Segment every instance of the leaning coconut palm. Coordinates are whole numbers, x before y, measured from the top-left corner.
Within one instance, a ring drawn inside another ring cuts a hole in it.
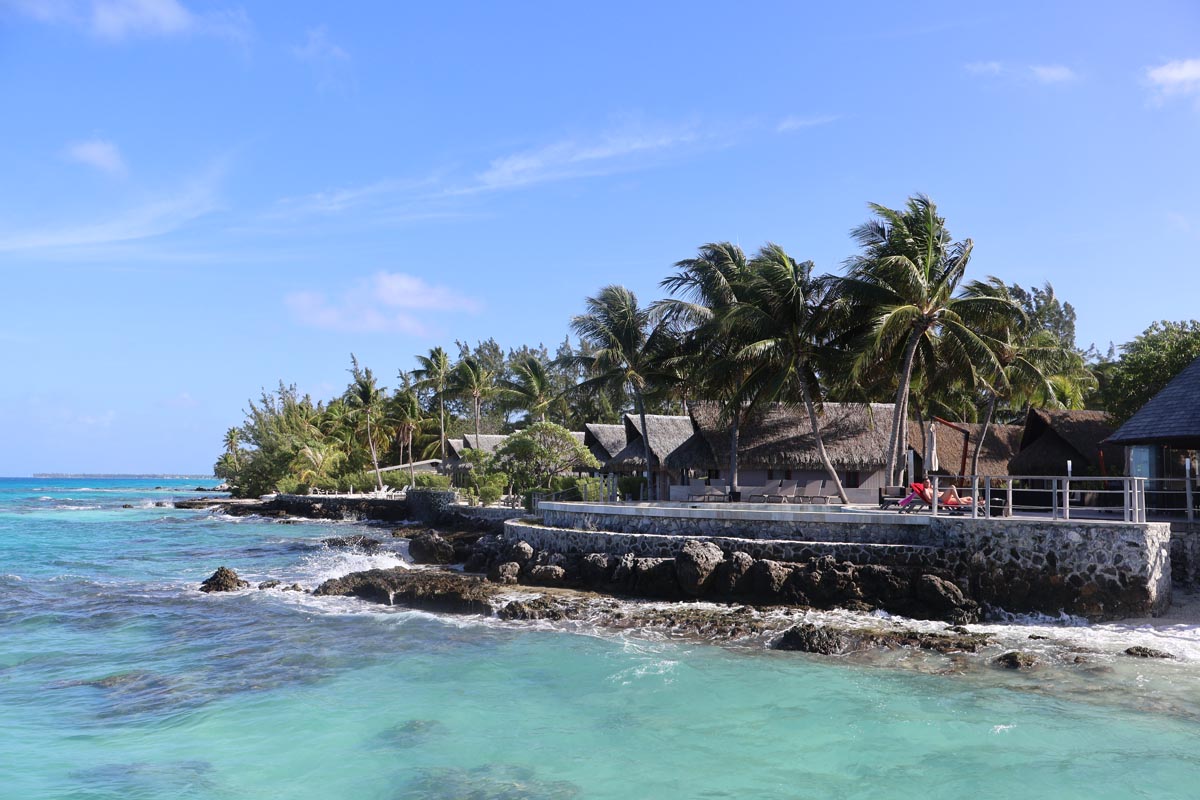
[[[737,357],[748,343],[741,335],[741,329],[728,325],[729,314],[739,301],[739,290],[749,278],[749,268],[742,248],[728,242],[705,244],[699,248],[697,257],[676,262],[677,272],[662,281],[659,285],[680,298],[660,301],[653,306],[666,319],[684,325],[678,356],[670,360],[679,364],[681,374],[706,397],[716,399],[721,409],[721,418],[730,428],[729,486],[733,492],[738,489],[738,452],[740,427],[747,408],[743,391],[751,366],[749,362]]]
[[[766,244],[749,263],[749,277],[742,291],[742,298],[727,316],[727,326],[748,342],[737,356],[738,360],[753,365],[744,384],[754,407],[778,401],[795,403],[798,399],[807,411],[819,458],[843,503],[850,501],[824,446],[818,409],[823,401],[821,377],[823,363],[827,374],[836,360],[827,357],[835,345],[832,324],[838,317],[839,309],[829,291],[830,279],[812,276],[813,262],[797,262],[778,245]]]
[[[627,390],[633,398],[643,434],[643,454],[647,468],[649,496],[653,502],[658,495],[655,477],[656,467],[646,420],[646,399],[661,373],[660,364],[670,351],[672,340],[668,329],[649,308],[639,307],[636,295],[625,287],[610,285],[586,300],[587,312],[572,319],[570,328],[590,347],[589,354],[571,356],[561,360],[564,366],[584,366],[592,376],[577,386],[578,391],[610,391],[617,387]]]
[[[343,395],[343,399],[351,414],[359,424],[358,430],[364,433],[374,469],[377,489],[382,492],[383,487],[378,458],[379,440],[384,432],[379,429],[385,410],[386,395],[384,387],[378,387],[371,369],[361,367],[352,353],[352,367],[350,371],[353,379]]]
[[[534,355],[527,355],[516,360],[512,365],[513,378],[500,381],[499,395],[502,407],[507,411],[523,410],[527,412],[527,425],[537,421],[545,422],[547,410],[556,398],[551,377],[546,368],[546,364]]]
[[[847,262],[848,274],[837,283],[840,296],[857,307],[867,330],[866,344],[860,351],[855,368],[861,372],[880,361],[894,363],[896,370],[895,406],[886,469],[889,484],[895,481],[899,454],[903,451],[910,389],[919,348],[923,350],[928,364],[937,369],[933,354],[940,338],[940,352],[957,361],[961,359],[987,370],[995,368],[995,356],[972,328],[992,315],[1008,313],[1011,303],[996,297],[955,296],[969,262],[973,246],[970,239],[954,243],[934,203],[923,194],[910,198],[903,211],[870,204],[876,218],[854,229],[852,235],[864,251]]]
[[[240,469],[240,447],[241,435],[239,430],[234,427],[230,427],[227,431],[224,437],[224,442],[225,452],[230,458],[232,465],[235,469]]]
[[[1013,303],[1009,316],[997,315],[979,331],[996,357],[996,369],[988,378],[985,389],[986,405],[983,426],[972,453],[971,474],[976,474],[983,444],[994,418],[998,403],[1030,407],[1082,407],[1082,395],[1095,383],[1077,352],[1064,344],[1060,336],[1045,328],[1037,326],[1013,301],[1008,287],[996,277],[984,282],[975,281],[968,285],[965,295],[999,298]]]
[[[420,367],[412,372],[412,376],[416,379],[415,388],[431,391],[439,406],[439,438],[440,456],[444,461],[446,457],[445,428],[446,417],[445,406],[445,397],[452,377],[453,369],[448,355],[440,346],[430,349],[428,356],[416,356]]]
[[[475,427],[477,440],[481,433],[481,415],[482,403],[496,394],[498,388],[496,374],[481,361],[473,356],[468,355],[461,360],[452,372],[448,385],[449,391],[453,394],[465,399],[469,398],[472,405]]]

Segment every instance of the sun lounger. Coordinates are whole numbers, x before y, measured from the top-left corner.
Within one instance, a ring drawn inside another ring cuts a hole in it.
[[[910,493],[903,486],[879,487],[879,509],[886,510],[898,506],[906,497]]]
[[[770,502],[776,498],[782,500],[781,492],[782,480],[769,481],[769,482],[763,486],[751,487],[747,487],[742,491],[746,495],[749,502]]]
[[[709,481],[707,485],[695,488],[701,491],[689,491],[688,498],[689,501],[697,500],[706,502],[715,501],[724,501],[726,498],[726,490],[725,481],[720,479],[714,479]]]

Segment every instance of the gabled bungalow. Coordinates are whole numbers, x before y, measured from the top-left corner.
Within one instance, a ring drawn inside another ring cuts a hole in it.
[[[976,423],[953,423],[953,427],[945,424],[940,424],[937,437],[938,472],[944,474],[964,475],[969,473],[975,446],[983,430],[983,425]],[[979,476],[1004,476],[1009,474],[1009,462],[1016,456],[1024,429],[1022,425],[993,425],[989,426],[977,468]],[[915,472],[923,476],[926,467],[927,429],[916,422],[909,422],[909,446],[915,456]]]
[[[608,464],[627,444],[624,424],[612,424],[586,423],[583,443],[601,464],[601,472],[609,472]]]
[[[653,475],[660,499],[668,498],[670,485],[681,477],[678,469],[673,472],[667,465],[668,456],[686,442],[695,432],[691,416],[646,415],[646,424],[649,434],[648,439],[652,455],[657,465]],[[639,414],[625,414],[623,422],[626,445],[608,461],[608,469],[612,472],[644,472],[647,468],[644,455],[643,433]]]
[[[470,450],[477,450],[486,454],[492,454],[501,446],[507,437],[506,435],[482,434],[477,436],[474,434],[464,434],[463,439],[465,447]]]
[[[1072,474],[1077,476],[1092,475],[1120,475],[1123,471],[1123,454],[1119,446],[1104,443],[1115,432],[1104,411],[1031,409],[1027,416],[1020,441],[1019,451],[1009,463],[1009,474],[1016,476],[1063,476],[1067,474],[1067,462],[1072,461]]]
[[[807,412],[803,408],[775,405],[739,426],[739,486],[760,486],[770,480],[795,480],[810,494],[835,494],[821,463]],[[874,502],[885,479],[886,454],[893,408],[891,404],[852,404],[826,403],[819,413],[822,436],[826,451],[851,502]],[[698,432],[667,458],[667,466],[674,471],[697,477],[728,478],[730,446],[729,426],[721,421],[718,405],[711,403],[694,403],[689,410]]]
[[[1107,440],[1109,444],[1126,448],[1126,461],[1131,475],[1156,479],[1184,477],[1184,458],[1189,457],[1195,459],[1200,447],[1200,358],[1197,358],[1176,376],[1113,434]]]

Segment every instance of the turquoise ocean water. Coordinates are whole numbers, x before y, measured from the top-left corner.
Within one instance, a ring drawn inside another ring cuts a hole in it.
[[[1118,657],[1097,656],[1101,667],[1082,677],[1050,673],[1017,679],[999,670],[861,663],[576,629],[559,630],[385,609],[353,601],[271,590],[205,596],[195,587],[221,563],[254,581],[276,578],[313,588],[320,580],[356,569],[402,564],[400,553],[371,556],[324,547],[321,538],[350,532],[348,524],[281,524],[158,507],[196,481],[0,479],[0,798],[356,798],[902,798],[1102,797],[1191,798],[1200,796],[1200,662],[1128,665]],[[1103,643],[1113,630],[1072,630],[1078,641]],[[1172,633],[1186,643],[1191,630]]]

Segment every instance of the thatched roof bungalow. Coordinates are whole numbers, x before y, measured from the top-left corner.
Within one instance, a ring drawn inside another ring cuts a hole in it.
[[[644,453],[644,441],[648,441],[653,459],[656,463],[655,476],[659,497],[665,499],[668,495],[671,478],[667,464],[667,457],[688,440],[695,433],[691,416],[646,415],[646,425],[649,435],[644,439],[640,416],[636,414],[626,414],[623,419],[626,444],[608,463],[609,472],[641,472],[647,469]]]
[[[602,471],[608,471],[608,464],[627,444],[624,424],[612,424],[586,423],[583,443],[600,462]]]
[[[1104,442],[1115,432],[1105,412],[1084,410],[1059,410],[1031,409],[1027,416],[1020,441],[1019,451],[1009,463],[1009,474],[1040,476],[1066,475],[1068,459],[1072,462],[1074,475],[1116,475],[1122,473],[1123,455],[1120,447]]]
[[[805,409],[774,404],[739,427],[739,486],[756,486],[775,479],[796,480],[817,494],[834,494],[818,454],[811,424]],[[819,414],[822,437],[828,455],[852,502],[871,502],[877,497],[877,488],[882,485],[893,405],[889,404],[855,404],[825,403]],[[712,403],[694,403],[689,410],[698,432],[667,458],[667,466],[673,470],[707,472],[710,477],[724,477],[728,470],[731,444],[729,426],[721,420],[719,407]]]
[[[507,435],[481,434],[477,436],[474,434],[464,434],[463,440],[466,449],[473,450],[477,450],[486,454],[493,454],[503,443],[507,439]]]
[[[1152,478],[1184,478],[1185,458],[1190,456],[1194,460],[1200,448],[1200,358],[1197,358],[1177,375],[1126,422],[1107,440],[1109,444],[1126,447],[1126,461],[1133,475]]]
[[[937,438],[939,473],[965,474],[970,471],[975,445],[983,431],[983,425],[975,423],[954,423],[955,427],[965,430],[969,438],[965,438],[960,430],[944,425],[940,426]],[[1024,430],[1023,425],[1002,425],[992,424],[988,429],[978,464],[978,474],[982,476],[1003,476],[1009,474],[1009,463],[1017,453]],[[917,471],[923,475],[926,463],[927,429],[915,422],[909,422],[909,447],[915,452]]]

